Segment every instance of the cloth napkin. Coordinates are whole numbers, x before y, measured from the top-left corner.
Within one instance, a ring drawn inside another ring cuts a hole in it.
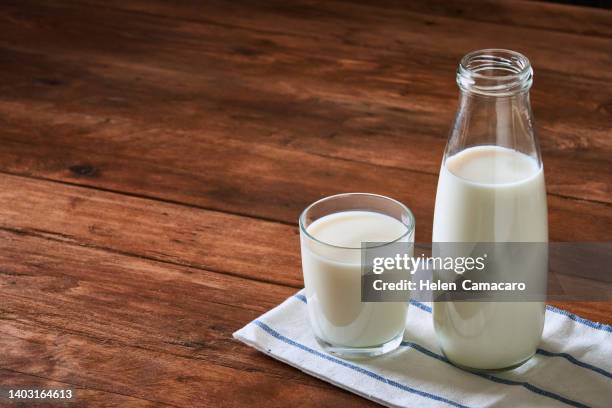
[[[577,406],[612,407],[612,326],[592,322],[560,309],[547,306],[545,327],[540,347],[534,357],[519,368],[507,372],[491,374],[472,373],[451,365],[438,348],[433,327],[430,304],[411,301],[404,340],[399,349],[387,355],[366,360],[347,360],[327,353],[319,347],[311,331],[306,312],[306,298],[302,291],[234,333],[234,337],[260,351],[316,377],[386,406],[417,407],[451,406],[456,407],[485,407],[492,406],[515,407],[548,407]]]

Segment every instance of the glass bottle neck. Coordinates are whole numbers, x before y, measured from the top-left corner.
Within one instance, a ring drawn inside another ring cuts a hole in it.
[[[453,144],[457,142],[456,150],[475,145],[492,145],[509,148],[528,154],[539,162],[539,150],[537,145],[535,131],[533,125],[533,118],[528,90],[505,96],[485,96],[471,92],[462,91],[461,94],[457,120],[454,126],[459,126],[453,132],[457,137],[453,138]]]
[[[516,52],[505,50],[482,50],[468,54],[462,59],[457,72],[457,82],[461,90],[459,106],[446,149],[445,157],[449,157],[469,148],[479,146],[494,146],[513,150],[531,157],[541,164],[539,150],[534,128],[529,96],[529,90],[532,84],[533,72],[527,58]]]

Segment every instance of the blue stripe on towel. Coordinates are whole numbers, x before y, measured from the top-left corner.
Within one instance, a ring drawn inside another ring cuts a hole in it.
[[[552,352],[545,350],[541,349],[537,349],[537,354],[549,357],[561,357],[576,365],[596,372],[607,377],[612,379],[612,373],[606,370],[581,361],[577,359],[569,354],[560,352]]]
[[[547,310],[552,312],[566,317],[572,320],[585,325],[594,329],[612,333],[612,326],[601,323],[591,321],[587,319],[578,316],[572,313],[562,309],[560,309],[550,305],[547,305],[546,308]]]
[[[527,382],[511,380],[498,377],[488,374],[475,372],[464,370],[459,367],[456,367],[463,371],[489,380],[495,382],[507,385],[517,385],[522,386],[528,390],[543,396],[545,396],[575,407],[587,407],[586,405],[540,388],[533,385]],[[447,358],[428,349],[414,342],[403,341],[400,345],[410,347],[426,355],[454,366]]]
[[[410,301],[409,301],[411,305],[418,307],[418,308],[427,312],[430,313],[432,312],[432,308],[429,306],[425,305],[425,304],[411,299]]]
[[[413,388],[382,376],[376,373],[345,361],[317,351],[282,335],[260,320],[256,320],[252,322],[273,337],[285,343],[305,351],[318,357],[345,367],[370,377],[376,380],[407,392],[419,395],[436,401],[443,402],[455,407],[464,408],[468,407],[461,404],[443,397]]]

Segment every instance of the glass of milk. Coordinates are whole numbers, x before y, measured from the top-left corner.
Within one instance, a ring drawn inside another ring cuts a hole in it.
[[[529,96],[533,73],[529,60],[517,52],[499,49],[487,49],[470,53],[463,57],[457,71],[457,82],[461,91],[457,115],[448,140],[440,171],[434,214],[433,242],[539,242],[548,242],[547,206],[543,167],[534,128]],[[536,351],[543,330],[545,307],[544,302],[470,302],[451,301],[434,303],[434,324],[439,344],[447,358],[457,365],[476,370],[501,370],[513,368],[527,361]],[[507,259],[507,265],[502,265],[504,273],[519,273],[540,274],[545,282],[548,262],[534,262],[529,271],[513,269],[512,259]]]
[[[363,193],[349,193],[327,197],[312,204],[304,210],[299,219],[301,243],[302,265],[309,318],[314,335],[320,346],[329,352],[350,358],[371,357],[389,352],[397,348],[402,341],[407,311],[407,302],[361,302],[362,243],[368,242],[383,245],[414,242],[415,221],[411,211],[398,201],[383,196]],[[407,250],[412,250],[412,246],[407,244]]]

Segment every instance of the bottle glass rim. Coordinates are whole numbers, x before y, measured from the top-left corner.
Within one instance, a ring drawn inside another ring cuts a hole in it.
[[[529,90],[532,84],[533,72],[529,59],[521,53],[512,50],[491,48],[474,51],[467,54],[461,59],[457,72],[457,83],[461,90],[468,92],[485,96],[509,96]]]

